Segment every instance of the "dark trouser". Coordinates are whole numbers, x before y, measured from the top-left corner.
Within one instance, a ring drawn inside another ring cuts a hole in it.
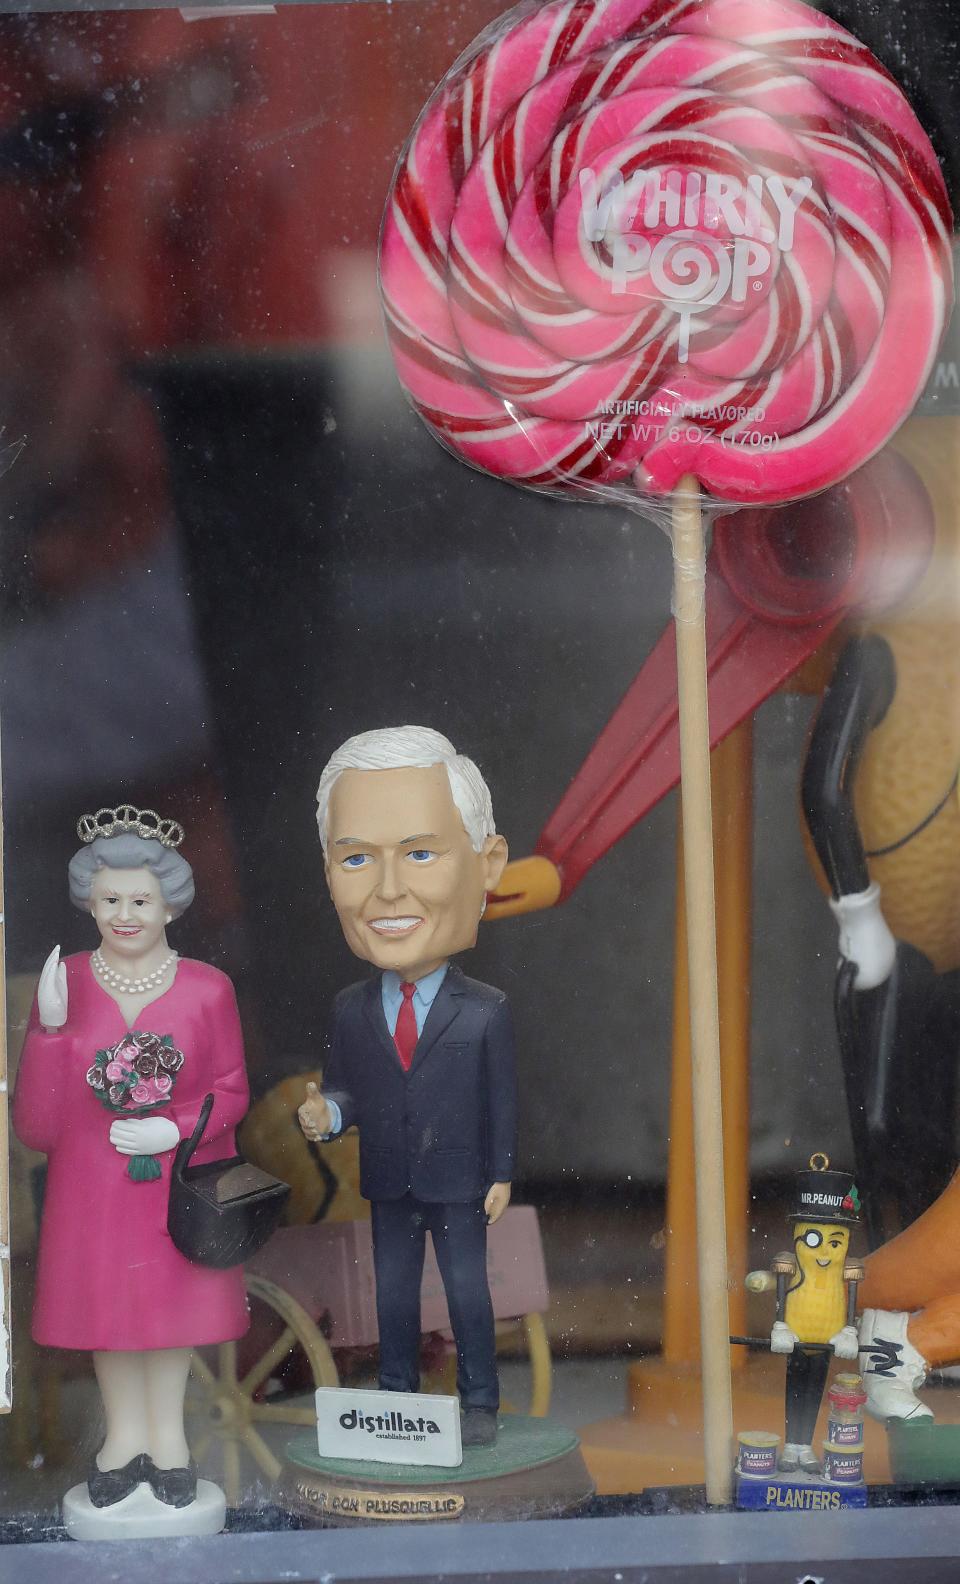
[[[431,1232],[445,1292],[457,1353],[457,1387],[463,1407],[498,1408],[499,1392],[495,1356],[494,1319],[486,1272],[486,1220],[482,1202],[435,1204],[419,1201],[409,1194],[398,1200],[372,1202],[371,1209],[380,1351],[380,1386],[382,1390],[413,1391],[419,1390],[420,1298],[427,1229]]]
[[[831,1354],[825,1350],[807,1351],[799,1343],[787,1360],[786,1397],[786,1441],[811,1446],[829,1367]]]

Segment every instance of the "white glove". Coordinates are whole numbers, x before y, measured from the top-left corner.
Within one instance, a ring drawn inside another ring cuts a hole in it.
[[[783,1321],[775,1321],[771,1330],[770,1339],[771,1352],[781,1354],[788,1354],[793,1352],[798,1339],[797,1335]]]
[[[837,1358],[851,1360],[857,1358],[859,1350],[859,1341],[857,1329],[851,1325],[846,1325],[829,1340]]]
[[[168,1151],[176,1147],[180,1140],[179,1130],[173,1121],[164,1117],[118,1119],[111,1125],[109,1138],[115,1149],[123,1155],[154,1155]]]
[[[66,1023],[68,1012],[68,996],[66,967],[60,960],[60,948],[58,944],[51,952],[45,962],[41,973],[38,988],[38,1009],[41,1024],[47,1032],[56,1032]]]
[[[880,905],[880,887],[875,881],[865,891],[830,900],[830,907],[839,925],[839,948],[842,959],[854,963],[858,971],[854,982],[856,990],[867,990],[882,984],[890,975],[895,962],[896,942],[884,918]]]
[[[775,1289],[776,1285],[776,1278],[773,1273],[765,1270],[750,1271],[745,1278],[744,1283],[747,1290],[752,1293],[765,1294]]]

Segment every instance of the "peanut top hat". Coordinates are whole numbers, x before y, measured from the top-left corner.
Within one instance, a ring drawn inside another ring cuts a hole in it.
[[[860,1219],[861,1199],[852,1175],[846,1171],[830,1170],[828,1157],[820,1152],[810,1157],[809,1169],[796,1173],[795,1202],[789,1217],[790,1221],[805,1220],[832,1223],[858,1224]]]

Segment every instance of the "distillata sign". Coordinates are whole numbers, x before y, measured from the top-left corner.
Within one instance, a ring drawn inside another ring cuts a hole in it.
[[[393,1463],[456,1467],[462,1463],[459,1405],[457,1397],[320,1387],[316,1393],[319,1453],[323,1456]]]
[[[745,182],[714,172],[656,170],[636,173],[625,182],[619,172],[602,188],[593,169],[580,171],[583,229],[588,242],[606,244],[610,257],[609,272],[612,295],[625,294],[645,276],[644,295],[653,295],[678,314],[680,322],[678,361],[687,362],[691,318],[723,302],[743,307],[751,294],[766,291],[774,271],[775,254],[793,250],[797,212],[814,185],[810,176],[787,181],[775,176],[750,175]]]

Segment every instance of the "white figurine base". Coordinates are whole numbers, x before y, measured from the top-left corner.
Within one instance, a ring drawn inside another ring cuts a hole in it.
[[[226,1502],[224,1492],[212,1482],[199,1479],[195,1501],[187,1506],[178,1508],[158,1501],[147,1483],[142,1483],[121,1501],[104,1508],[95,1508],[90,1501],[86,1482],[72,1487],[63,1498],[62,1513],[64,1526],[71,1537],[79,1541],[154,1538],[213,1535],[221,1532],[225,1524]]]

